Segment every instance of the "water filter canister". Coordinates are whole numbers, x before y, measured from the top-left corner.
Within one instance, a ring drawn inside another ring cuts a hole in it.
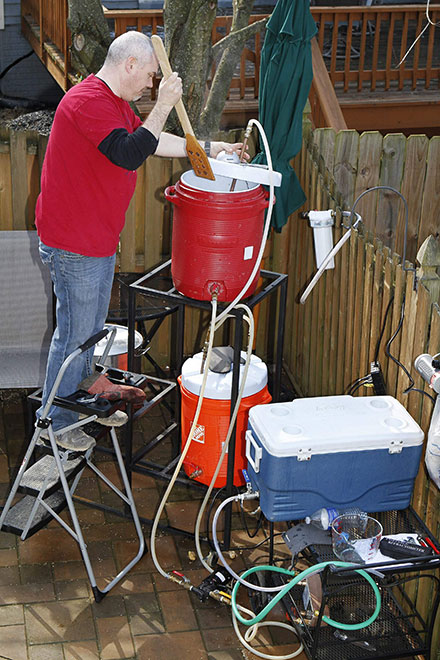
[[[314,211],[310,210],[308,214],[310,225],[313,229],[314,239],[315,255],[317,268],[319,268],[333,247],[333,235],[332,228],[334,224],[333,214],[331,210],[321,211]],[[334,269],[335,265],[333,257],[327,265],[325,269]]]

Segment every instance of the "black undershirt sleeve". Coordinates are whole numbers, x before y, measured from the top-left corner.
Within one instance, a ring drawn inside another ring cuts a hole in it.
[[[125,128],[116,128],[98,145],[98,149],[114,164],[128,170],[135,170],[145,161],[148,156],[154,154],[158,145],[158,141],[154,135],[147,129],[143,127],[138,127],[133,133],[129,133]]]

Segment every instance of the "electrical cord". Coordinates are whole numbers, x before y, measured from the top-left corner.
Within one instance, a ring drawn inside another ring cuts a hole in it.
[[[279,532],[272,535],[266,536],[263,540],[258,543],[254,545],[248,546],[234,546],[233,550],[238,551],[251,551],[257,549],[266,543],[272,538],[274,538],[283,534],[283,532]]]
[[[418,392],[429,398],[434,405],[436,400],[428,393],[423,390],[414,387],[414,380],[404,365],[396,358],[391,354],[390,349],[391,343],[395,340],[403,325],[405,306],[405,293],[403,297],[399,322],[396,330],[386,344],[385,349],[385,353],[396,365],[402,369],[409,380],[410,384],[402,393],[407,395],[411,392]],[[396,189],[390,186],[375,186],[364,191],[356,198],[351,211],[353,217],[355,208],[364,195],[370,192],[380,190],[389,190],[398,195],[404,204],[405,212],[404,247],[403,248],[402,267],[404,271],[415,271],[415,268],[406,268],[407,231],[408,233],[408,205],[404,196]],[[385,330],[387,316],[391,308],[394,297],[392,296],[388,304],[384,317],[382,328],[376,345],[374,357],[374,363],[377,363],[380,346]],[[366,384],[371,377],[369,374],[356,380],[349,388],[349,393],[352,394],[358,390],[362,384]]]
[[[388,315],[391,309],[392,304],[394,300],[394,295],[392,295],[388,303],[385,313],[379,337],[377,341],[373,360],[376,364],[378,361],[379,352],[380,348],[380,345],[382,341],[386,326],[387,320]]]
[[[385,313],[384,318],[378,340],[377,339],[373,361],[376,365],[378,362],[378,358],[380,347],[382,341],[386,326],[387,318],[389,313],[391,309],[392,303],[394,299],[394,294],[390,299],[387,306]],[[372,379],[371,374],[366,374],[365,376],[358,378],[350,385],[346,389],[345,393],[351,395],[357,391],[362,385],[368,385],[372,384]]]
[[[262,512],[260,511],[259,517],[254,531],[251,533],[248,526],[244,510],[242,506],[240,506],[240,515],[242,522],[244,528],[249,538],[255,538],[262,526],[264,517]]]
[[[371,376],[372,375],[368,374],[364,376],[359,378],[358,378],[346,388],[345,394],[351,395],[357,391],[360,387],[368,381],[371,383]]]
[[[394,341],[401,329],[403,324],[405,308],[405,293],[403,296],[400,315],[398,326],[386,345],[385,350],[386,355],[400,368],[401,368],[407,377],[410,383],[408,387],[403,392],[403,394],[408,394],[411,392],[418,392],[429,398],[434,405],[436,400],[428,393],[423,390],[414,387],[415,382],[408,370],[396,357],[391,354],[390,347],[393,341]]]

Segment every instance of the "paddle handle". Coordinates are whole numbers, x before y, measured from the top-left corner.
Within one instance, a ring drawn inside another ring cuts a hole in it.
[[[168,79],[172,72],[168,57],[162,40],[158,35],[153,35],[151,38],[156,56],[160,65],[164,78]],[[195,135],[185,108],[181,99],[176,103],[175,107],[178,117],[185,134]]]

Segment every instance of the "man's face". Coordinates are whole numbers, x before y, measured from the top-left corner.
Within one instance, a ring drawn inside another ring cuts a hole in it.
[[[136,58],[132,57],[128,59],[126,68],[127,74],[127,91],[124,99],[130,101],[137,101],[140,99],[147,89],[153,87],[153,80],[158,68],[158,64],[154,56],[150,56],[147,60],[142,61]]]

